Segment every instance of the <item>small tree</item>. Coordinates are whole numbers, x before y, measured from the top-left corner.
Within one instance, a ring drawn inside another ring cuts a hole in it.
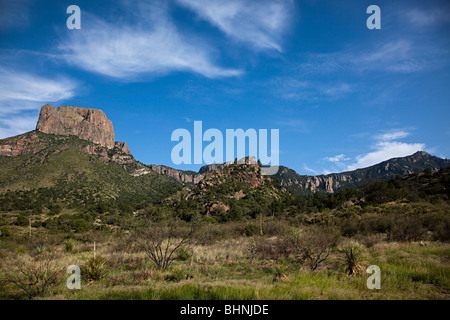
[[[48,255],[33,258],[29,257],[19,259],[21,260],[15,262],[13,266],[10,262],[5,264],[5,271],[3,272],[3,284],[11,284],[23,291],[30,300],[34,297],[39,296],[49,291],[59,283],[63,275],[63,269],[56,266],[53,255],[48,254]]]
[[[334,229],[321,227],[321,228],[310,227],[310,229],[298,230],[294,230],[289,240],[290,245],[296,253],[299,261],[303,263],[308,263],[310,268],[312,271],[316,270],[320,263],[324,262],[328,257],[332,250],[337,244],[339,236],[337,234]]]
[[[158,226],[152,225],[144,231],[137,233],[134,239],[135,243],[140,250],[144,251],[148,258],[155,263],[158,270],[166,270],[176,258],[176,254],[181,248],[188,249],[192,242],[192,236],[194,232],[194,225],[191,225],[188,229],[179,227],[174,222],[167,224]]]

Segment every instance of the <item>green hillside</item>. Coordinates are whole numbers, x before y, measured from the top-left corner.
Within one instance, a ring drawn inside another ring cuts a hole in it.
[[[84,148],[92,143],[73,136],[57,136],[37,132],[40,143],[44,143],[46,147],[36,153],[11,157],[0,155],[0,210],[18,210],[42,208],[49,208],[56,205],[69,208],[101,203],[109,204],[116,203],[125,203],[130,206],[142,202],[157,202],[175,192],[180,188],[180,184],[172,179],[157,174],[147,169],[131,157],[130,163],[121,164],[110,161],[101,161],[97,155],[85,153]],[[120,155],[121,151],[116,148],[107,151],[110,158],[116,155]],[[34,134],[35,132],[24,135]]]

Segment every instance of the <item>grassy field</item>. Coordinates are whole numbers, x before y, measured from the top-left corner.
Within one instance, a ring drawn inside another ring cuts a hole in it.
[[[366,241],[367,245],[362,247],[362,256],[358,261],[365,270],[368,265],[378,265],[381,270],[381,289],[368,289],[366,285],[369,274],[362,272],[356,275],[348,275],[345,271],[346,266],[343,253],[339,245],[333,247],[329,256],[313,272],[306,262],[299,261],[292,252],[278,255],[271,250],[254,250],[258,247],[263,248],[266,243],[277,243],[275,235],[224,236],[206,241],[196,241],[189,250],[178,250],[171,266],[165,270],[158,269],[145,253],[132,245],[129,234],[116,232],[108,233],[92,232],[69,237],[34,230],[30,240],[27,227],[15,227],[10,229],[11,235],[3,238],[0,249],[1,273],[0,299],[163,299],[249,299],[253,300],[264,299],[443,299],[450,299],[450,244],[435,241],[405,242],[389,242],[381,238],[377,241]],[[27,296],[26,291],[10,281],[19,266],[42,267],[44,261],[49,262],[57,280],[43,292]],[[83,270],[92,258],[94,240],[96,244],[96,257],[102,259],[102,275],[99,280],[87,280],[82,271],[80,290],[69,290],[66,286],[66,279],[70,276],[66,272],[68,265],[78,265]],[[206,227],[202,233],[214,232]],[[340,238],[340,244],[347,239]],[[236,224],[227,228],[241,226]]]

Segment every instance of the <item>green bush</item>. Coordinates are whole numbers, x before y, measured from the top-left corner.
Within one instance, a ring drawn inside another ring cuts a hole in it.
[[[163,278],[167,281],[178,282],[187,278],[186,272],[182,269],[176,268],[178,269],[174,269]]]
[[[90,258],[86,264],[81,268],[81,274],[83,278],[84,279],[90,281],[98,281],[103,279],[107,274],[109,270],[109,268],[105,259],[100,256],[96,256],[95,258]]]
[[[192,252],[183,246],[178,250],[177,255],[177,260],[184,261],[190,259],[193,254]]]
[[[67,239],[66,239],[63,244],[64,246],[65,251],[69,253],[73,252],[74,247],[75,243],[75,240],[71,238]]]
[[[40,255],[46,252],[47,252],[48,249],[47,246],[43,245],[37,245],[35,248],[35,253],[38,255]]]
[[[245,226],[244,231],[244,235],[250,237],[257,234],[259,231],[259,227],[257,225],[253,224],[249,224]]]
[[[18,215],[16,219],[15,224],[19,226],[28,226],[29,224],[29,218],[25,216],[22,215]]]

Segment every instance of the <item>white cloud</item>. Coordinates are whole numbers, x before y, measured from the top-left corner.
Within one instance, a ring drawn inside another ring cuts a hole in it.
[[[32,115],[28,116],[14,116],[0,119],[0,139],[1,139],[17,135],[26,132],[30,131],[35,129],[38,117],[37,118],[37,114],[33,116]]]
[[[316,175],[317,175],[318,172],[316,170],[312,169],[305,165],[304,164],[303,169]]]
[[[375,140],[386,141],[396,140],[399,139],[404,138],[410,135],[410,133],[405,131],[399,131],[395,130],[391,132],[389,132],[375,136]]]
[[[67,62],[89,71],[117,78],[135,78],[145,75],[164,74],[175,71],[186,71],[200,74],[206,77],[212,78],[236,76],[242,74],[241,70],[223,68],[216,65],[213,58],[215,53],[208,45],[192,36],[183,36],[168,17],[167,9],[164,4],[156,5],[149,5],[139,2],[133,9],[141,14],[135,21],[139,21],[139,25],[116,21],[108,22],[84,12],[82,29],[75,32],[70,32],[68,37],[60,43],[59,48]]]
[[[77,86],[75,82],[66,78],[59,78],[51,79],[23,72],[8,70],[0,67],[0,113],[9,113],[24,109],[29,109],[36,102],[51,102],[70,98],[74,96],[74,90]]]
[[[424,150],[426,146],[422,143],[406,143],[395,141],[380,141],[375,146],[375,151],[362,155],[356,156],[356,162],[348,166],[346,170],[353,170],[366,167],[371,166],[392,158],[408,156],[418,151]]]
[[[66,78],[60,78],[50,79],[32,74],[18,71],[13,71],[0,67],[0,139],[35,129],[39,109],[43,104],[48,103],[55,102],[73,97],[78,83]]]
[[[337,155],[333,157],[326,157],[323,159],[331,162],[334,162],[347,161],[351,159],[344,156],[346,155],[342,154],[338,154],[340,155]]]
[[[277,0],[272,1],[236,0],[176,0],[181,4],[196,12],[199,16],[218,28],[228,36],[233,39],[249,44],[258,49],[274,49],[278,51],[282,51],[280,43],[282,35],[288,24],[293,7],[293,2]]]

